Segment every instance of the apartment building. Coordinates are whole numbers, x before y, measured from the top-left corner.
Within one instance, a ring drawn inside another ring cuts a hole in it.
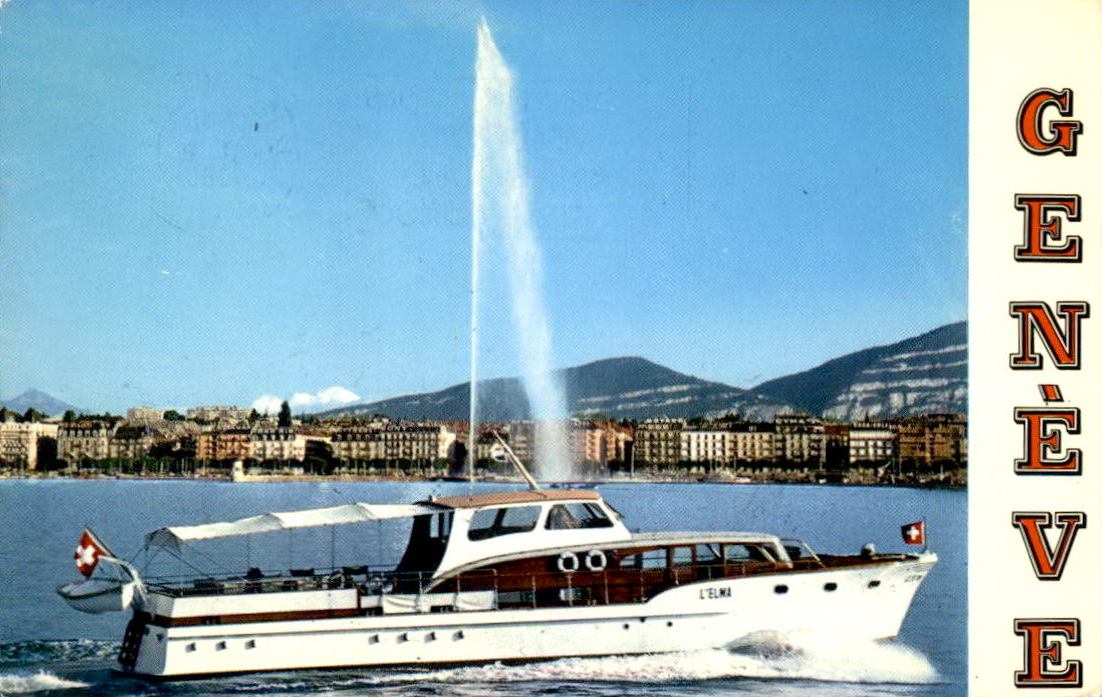
[[[304,435],[289,428],[273,427],[257,427],[250,432],[249,449],[249,457],[258,461],[301,461],[305,459],[306,440]]]
[[[654,466],[670,466],[678,464],[681,454],[681,432],[687,423],[683,420],[662,418],[660,419],[648,419],[636,425],[634,446],[636,461]]]
[[[848,433],[849,453],[849,463],[854,464],[858,463],[883,464],[891,462],[895,459],[896,451],[896,435],[891,429],[863,426],[851,426]]]
[[[56,439],[59,428],[58,424],[2,422],[0,426],[0,465],[27,470],[34,470],[38,468],[40,440],[47,438]]]

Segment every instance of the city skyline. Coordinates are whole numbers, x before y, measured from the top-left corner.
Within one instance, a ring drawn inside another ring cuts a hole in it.
[[[535,222],[544,248],[544,273],[556,363],[565,367],[611,356],[640,355],[679,371],[746,388],[840,355],[914,335],[965,318],[966,28],[963,8],[853,6],[849,13],[794,4],[644,5],[632,12],[587,2],[521,10],[507,5],[332,5],[147,7],[140,3],[55,7],[15,2],[1,8],[0,180],[6,197],[0,228],[1,397],[35,387],[85,407],[119,409],[127,405],[250,404],[263,395],[374,399],[441,388],[467,379],[470,133],[475,29],[483,12],[515,69]],[[480,375],[517,375],[504,282],[489,275]]]

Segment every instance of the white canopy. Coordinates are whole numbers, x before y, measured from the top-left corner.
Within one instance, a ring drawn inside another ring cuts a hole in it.
[[[443,509],[435,506],[419,504],[376,504],[354,503],[333,507],[286,512],[273,512],[232,521],[195,525],[162,528],[146,534],[145,547],[164,546],[178,549],[181,542],[272,532],[297,528],[358,523],[438,513]]]

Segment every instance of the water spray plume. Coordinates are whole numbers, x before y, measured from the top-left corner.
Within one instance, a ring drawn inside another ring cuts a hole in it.
[[[471,368],[469,469],[477,455],[478,421],[477,365],[482,246],[491,235],[501,240],[507,258],[514,325],[522,360],[522,378],[532,417],[537,423],[535,466],[541,479],[560,480],[571,478],[573,468],[567,443],[567,410],[563,387],[552,371],[551,334],[542,293],[541,252],[530,217],[526,180],[513,91],[513,76],[495,44],[484,18],[479,26],[473,125],[472,190]]]

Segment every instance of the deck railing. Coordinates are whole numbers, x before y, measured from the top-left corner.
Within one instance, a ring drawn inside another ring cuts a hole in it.
[[[620,568],[611,566],[597,571],[584,570],[568,573],[553,570],[504,574],[493,568],[473,570],[435,581],[430,572],[398,572],[394,568],[344,567],[272,571],[250,570],[247,574],[202,577],[188,576],[165,576],[147,579],[144,584],[150,591],[177,598],[202,596],[325,590],[355,589],[364,597],[395,595],[423,596],[429,593],[462,593],[468,591],[493,591],[495,608],[554,607],[581,605],[603,605],[645,602],[664,590],[689,583],[792,570],[792,564],[761,561],[719,561],[709,564],[690,564],[651,568]]]

